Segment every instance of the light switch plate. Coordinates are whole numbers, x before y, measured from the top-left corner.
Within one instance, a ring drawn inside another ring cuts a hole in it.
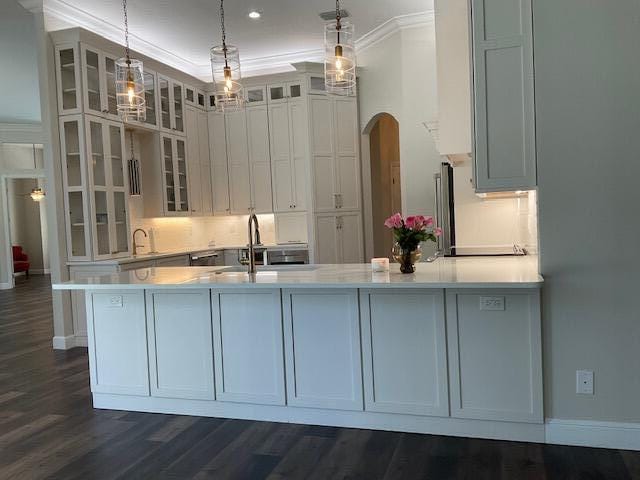
[[[122,295],[114,295],[109,298],[109,306],[112,307],[123,307],[123,299]]]
[[[480,296],[480,310],[491,311],[505,311],[505,296]]]
[[[594,376],[593,371],[583,370],[576,370],[576,394],[594,395]]]

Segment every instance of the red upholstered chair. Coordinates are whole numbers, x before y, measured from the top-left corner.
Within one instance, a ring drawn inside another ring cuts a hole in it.
[[[28,260],[28,255],[24,253],[21,246],[12,246],[13,258],[13,267],[14,273],[22,272],[26,272],[27,277],[29,274],[30,264]]]

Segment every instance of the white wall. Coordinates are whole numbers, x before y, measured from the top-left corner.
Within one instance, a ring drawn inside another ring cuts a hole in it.
[[[416,214],[433,214],[434,197],[433,174],[439,170],[440,158],[432,138],[422,123],[437,119],[437,101],[435,55],[435,32],[433,22],[400,30],[358,53],[360,115],[361,133],[376,114],[386,112],[394,116],[399,123],[403,213],[407,215]]]
[[[546,416],[557,418],[640,422],[640,310],[638,302],[640,266],[639,240],[640,178],[640,62],[637,57],[640,40],[640,3],[636,0],[618,0],[614,2],[574,0],[537,0],[533,3],[534,13],[540,245],[542,274],[545,278],[543,301]],[[575,394],[575,372],[578,368],[594,370],[595,396],[583,396]]]
[[[0,62],[3,70],[0,79],[0,123],[39,123],[41,119],[38,67],[35,28],[31,14],[25,10],[14,0],[0,0]]]

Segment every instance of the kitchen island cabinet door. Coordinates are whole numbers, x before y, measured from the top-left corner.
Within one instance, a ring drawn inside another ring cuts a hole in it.
[[[450,388],[451,396],[451,417],[537,423],[543,423],[543,412],[540,307],[539,290],[526,290],[517,293],[492,290],[448,290],[446,299]]]
[[[144,293],[127,291],[108,291],[94,292],[88,291],[86,295],[88,328],[91,389],[93,393],[99,393],[149,396],[149,373],[147,353],[147,338]]]
[[[289,405],[303,407],[312,407],[345,410],[363,410],[358,294],[356,289],[283,290],[283,303],[285,323],[285,348],[287,371],[287,401]]]
[[[360,291],[365,405],[367,411],[424,415],[448,416],[449,412],[447,384],[446,345],[444,306],[444,294],[442,290],[425,290],[419,289],[392,291],[375,289]]]
[[[209,290],[182,290],[176,291],[164,290],[152,291],[147,292],[148,331],[151,395],[157,397],[211,400],[215,398],[214,390],[212,325]]]
[[[282,310],[279,290],[259,290],[212,292],[212,307],[214,320],[215,364],[217,400],[223,401],[272,405],[285,405],[284,367],[282,335]]]

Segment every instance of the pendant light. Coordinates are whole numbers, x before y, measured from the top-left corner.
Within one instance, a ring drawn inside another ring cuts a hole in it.
[[[123,0],[125,40],[125,57],[119,59],[115,61],[116,75],[116,90],[117,110],[123,121],[129,121],[134,120],[144,122],[146,117],[145,92],[142,61],[130,58],[129,38],[127,8],[127,0]]]
[[[36,187],[32,189],[30,194],[29,194],[33,201],[38,202],[42,201],[45,197],[45,191],[40,187],[36,183]],[[32,148],[33,152],[34,170],[37,170],[36,148],[35,143]]]
[[[354,25],[347,21],[342,21],[339,0],[336,0],[336,20],[325,25],[324,35],[325,43],[325,86],[328,93],[339,95],[353,95],[356,83],[356,64],[354,40]]]
[[[223,112],[228,111],[238,111],[244,107],[244,90],[241,81],[241,76],[239,52],[238,48],[231,45],[227,45],[224,18],[224,0],[220,0],[220,17],[222,37],[222,44],[211,48],[210,55],[213,79],[215,87],[215,94],[216,108]]]

